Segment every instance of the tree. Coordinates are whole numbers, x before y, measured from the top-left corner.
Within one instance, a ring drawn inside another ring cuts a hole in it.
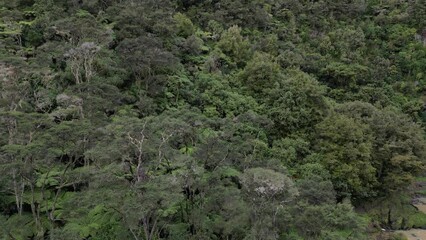
[[[325,67],[321,71],[321,80],[325,83],[334,88],[353,89],[360,85],[364,83],[368,75],[368,68],[364,66],[357,64],[346,64],[339,62],[332,62]]]
[[[37,170],[47,164],[41,159],[42,143],[37,141],[38,136],[46,125],[46,120],[45,116],[38,114],[28,114],[10,111],[1,113],[1,119],[3,124],[8,130],[7,139],[7,143],[0,148],[0,157],[2,169],[6,170],[3,175],[11,187],[9,194],[13,194],[18,214],[22,216],[24,203],[30,204],[34,227],[34,234],[39,237],[43,236],[45,229],[42,223],[42,218],[38,202],[39,201],[37,187]],[[29,192],[25,191],[27,188]]]
[[[371,155],[372,159],[372,164],[376,170],[376,175],[377,181],[381,184],[376,187],[383,194],[387,194],[401,190],[414,180],[414,176],[425,167],[422,160],[425,153],[425,141],[421,133],[420,127],[408,117],[390,108],[380,110],[369,104],[358,102],[353,102],[342,105],[338,110],[345,114],[352,117],[364,123],[369,125],[373,138],[372,144],[373,150]]]
[[[295,225],[303,237],[313,239],[340,239],[348,238],[361,239],[366,237],[361,230],[364,227],[360,218],[355,212],[353,208],[349,202],[345,201],[345,202],[336,204],[312,205],[307,205],[301,204],[296,208],[300,211],[295,221]]]
[[[154,37],[138,37],[140,38],[128,39],[121,42],[117,49],[117,50],[122,58],[122,63],[131,71],[137,98],[148,94],[151,96],[157,96],[161,94],[167,80],[167,74],[169,74],[176,70],[178,65],[178,61],[173,54],[163,48],[161,41]]]
[[[249,56],[249,50],[250,44],[241,34],[241,28],[236,25],[234,25],[222,33],[220,40],[217,45],[221,51],[230,56],[234,63],[239,65],[243,63]]]
[[[173,3],[168,0],[159,2],[157,1],[137,1],[139,2],[131,1],[123,1],[107,9],[106,13],[111,22],[116,22],[113,29],[116,34],[118,41],[141,37],[148,35],[160,36],[164,39],[175,36],[176,30],[174,27],[176,23],[173,18],[175,9]]]
[[[152,178],[148,181],[140,184],[134,189],[131,197],[125,199],[120,209],[125,217],[124,220],[135,239],[142,239],[151,240],[158,239],[161,233],[161,229],[165,226],[167,226],[168,220],[177,214],[177,210],[182,197],[180,193],[181,189],[179,183],[179,179],[175,176],[163,176]]]
[[[268,104],[269,108],[265,110],[267,114],[274,122],[275,128],[280,136],[288,136],[293,133],[300,131],[304,131],[309,130],[309,128],[322,120],[328,113],[329,105],[324,95],[326,88],[320,84],[314,78],[307,74],[298,70],[290,70],[273,88],[272,86],[267,91],[267,98],[266,103]]]
[[[246,195],[246,198],[252,207],[251,227],[252,226],[249,239],[277,239],[279,232],[283,230],[278,228],[279,222],[283,220],[279,218],[282,212],[289,203],[298,195],[298,191],[293,182],[289,177],[282,173],[267,169],[261,168],[252,168],[244,171],[243,175],[241,177],[241,182]]]
[[[195,27],[192,22],[188,17],[181,13],[178,13],[174,15],[174,19],[176,23],[178,30],[178,34],[182,36],[183,37],[188,37],[192,35],[195,31]]]
[[[71,71],[74,77],[76,84],[79,84],[85,81],[89,83],[94,74],[93,62],[97,53],[101,48],[92,42],[83,42],[79,47],[71,49],[64,55],[68,59],[68,63]],[[82,78],[83,72],[84,74],[84,78]]]
[[[274,88],[277,82],[279,82],[282,77],[279,65],[276,62],[272,56],[266,53],[259,52],[255,52],[252,59],[248,62],[246,66],[239,76],[244,86],[255,96],[264,96],[265,92],[269,89]]]
[[[314,148],[319,152],[323,154],[323,159],[321,162],[330,173],[333,184],[340,199],[350,196],[354,199],[376,196],[375,187],[377,186],[376,171],[377,171],[372,162],[372,154],[373,148],[372,135],[371,131],[366,124],[361,123],[359,120],[353,119],[341,114],[332,114],[326,118],[316,126],[314,138],[317,139]]]

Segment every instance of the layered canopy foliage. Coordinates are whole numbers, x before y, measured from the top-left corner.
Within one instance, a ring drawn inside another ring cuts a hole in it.
[[[426,148],[423,128],[426,118],[424,107],[426,84],[426,3],[422,1],[370,1],[218,0],[212,1],[138,0],[0,0],[0,239],[246,239],[367,239],[369,222],[354,211],[354,206],[361,208],[368,203],[402,194],[418,175],[424,171]]]

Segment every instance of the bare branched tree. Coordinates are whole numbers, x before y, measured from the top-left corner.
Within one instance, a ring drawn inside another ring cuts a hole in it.
[[[65,57],[68,58],[68,62],[71,71],[74,77],[76,84],[82,83],[84,81],[89,82],[94,75],[93,62],[97,54],[101,48],[92,42],[84,42],[78,47],[70,49],[67,53],[64,54]],[[84,79],[83,77],[84,74]]]

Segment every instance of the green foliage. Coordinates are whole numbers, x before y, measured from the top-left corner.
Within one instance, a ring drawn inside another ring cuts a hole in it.
[[[376,195],[373,190],[377,183],[377,179],[375,179],[375,169],[371,162],[372,148],[372,137],[367,126],[355,120],[342,115],[332,114],[316,126],[316,137],[318,141],[316,145],[317,150],[324,155],[322,163],[331,174],[334,185],[340,196],[367,197]]]
[[[358,119],[369,126],[374,137],[372,143],[373,149],[372,154],[373,160],[371,163],[377,172],[377,179],[380,184],[379,187],[380,191],[392,192],[401,189],[409,183],[413,181],[417,171],[421,171],[424,167],[421,161],[423,154],[425,154],[425,145],[422,133],[418,125],[412,122],[408,117],[403,115],[392,109],[379,110],[369,104],[365,104],[358,102],[348,103],[340,109],[348,115]],[[399,148],[392,148],[396,143]]]
[[[240,76],[244,85],[248,88],[249,91],[257,95],[264,95],[264,92],[274,87],[277,82],[282,78],[280,69],[278,64],[274,60],[272,56],[266,53],[260,52],[255,52],[251,60],[247,64]]]
[[[178,34],[184,37],[187,37],[192,35],[195,31],[195,27],[192,22],[188,17],[181,13],[178,13],[174,15],[174,19],[176,22]]]
[[[355,233],[355,239],[362,236],[356,236],[357,234],[355,229],[363,227],[360,220],[353,210],[351,205],[347,203],[342,203],[335,206],[331,205],[313,206],[299,206],[302,208],[304,207],[300,216],[296,221],[295,225],[298,226],[302,235],[308,238],[317,239],[328,239],[334,235],[333,239],[338,236],[347,237]],[[326,229],[337,229],[341,230],[332,233],[327,231]]]
[[[326,116],[329,107],[327,101],[324,96],[325,92],[325,88],[309,75],[298,70],[292,70],[288,72],[288,74],[283,76],[283,80],[274,86],[271,86],[268,92],[267,101],[268,107],[266,111],[268,115],[274,122],[281,136],[287,136],[298,131],[311,130],[312,126],[313,126]]]
[[[231,57],[236,64],[246,61],[250,53],[249,50],[250,44],[247,39],[244,38],[241,33],[241,28],[235,25],[231,27],[222,33],[220,40],[217,45],[223,52]]]
[[[4,237],[6,238],[11,237],[17,239],[26,239],[30,237],[36,233],[36,231],[34,228],[34,223],[32,222],[32,218],[30,214],[26,214],[21,216],[19,215],[14,215],[6,219],[6,218],[2,219],[1,224],[2,222],[2,229],[0,230],[0,234]],[[17,227],[15,226],[20,226],[22,227]]]
[[[418,212],[410,216],[408,223],[408,227],[413,228],[421,228],[421,229],[425,227],[426,225],[426,214],[422,212]]]
[[[425,1],[367,1],[221,0],[209,1],[57,0],[0,0],[0,239],[7,239],[257,239],[369,239],[368,233],[383,229],[425,227],[425,216],[410,205],[409,187],[425,171],[426,143],[424,138],[426,66]],[[419,182],[413,191],[417,194],[424,192]]]

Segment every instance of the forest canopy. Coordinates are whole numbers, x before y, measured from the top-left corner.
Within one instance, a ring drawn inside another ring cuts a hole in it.
[[[426,226],[426,214],[414,213],[409,200],[411,186],[425,171],[426,145],[424,128],[426,121],[426,1],[367,0],[341,1],[249,0],[0,0],[0,239],[133,239],[138,240],[175,239],[297,240],[304,239],[384,239],[380,231]]]

